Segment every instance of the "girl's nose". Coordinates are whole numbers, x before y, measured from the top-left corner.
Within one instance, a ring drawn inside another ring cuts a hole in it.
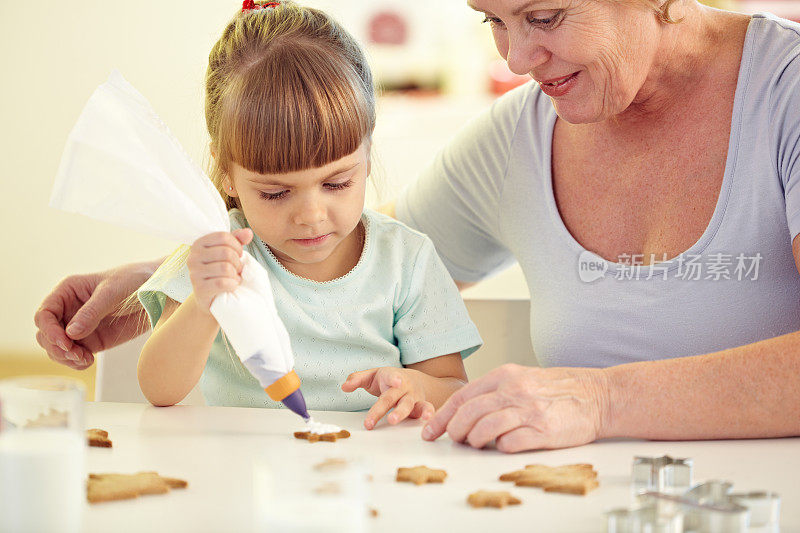
[[[509,31],[508,38],[508,47],[506,58],[509,69],[516,74],[521,75],[528,75],[538,67],[548,61],[551,55],[549,51],[540,44],[536,38],[524,32],[516,31],[518,32]]]
[[[317,197],[313,197],[306,200],[295,213],[294,222],[299,225],[315,226],[327,219],[327,211],[323,201]]]

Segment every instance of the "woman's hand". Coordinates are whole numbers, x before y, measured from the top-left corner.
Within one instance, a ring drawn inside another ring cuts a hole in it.
[[[393,425],[398,423],[407,418],[415,418],[428,419],[433,415],[434,407],[426,398],[424,383],[425,379],[431,377],[419,371],[407,368],[381,367],[353,373],[349,375],[347,379],[342,385],[342,390],[346,392],[352,392],[360,388],[379,398],[368,412],[364,422],[365,429],[372,430],[377,423],[390,409],[394,408],[393,412],[387,417],[388,422]]]
[[[144,310],[140,308],[119,311],[119,305],[148,279],[162,261],[134,263],[103,272],[70,276],[61,281],[43,301],[33,317],[37,327],[36,340],[52,360],[78,370],[86,369],[93,364],[95,353],[123,343],[145,332],[149,327]]]
[[[242,281],[241,273],[243,266],[241,258],[243,251],[243,246],[249,243],[253,237],[253,232],[246,228],[230,232],[217,232],[206,235],[196,240],[192,245],[187,258],[187,266],[189,271],[195,299],[200,309],[210,314],[210,306],[215,297],[221,293],[234,291]]]
[[[603,369],[571,368],[555,368],[545,369],[508,364],[498,368],[454,393],[423,429],[422,435],[425,440],[435,440],[446,431],[453,441],[464,443],[476,448],[481,448],[494,441],[500,451],[511,453],[527,450],[561,448],[582,445],[601,437],[607,409],[607,381]]]

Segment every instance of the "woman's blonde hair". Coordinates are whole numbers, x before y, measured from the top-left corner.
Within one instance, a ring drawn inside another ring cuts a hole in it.
[[[660,22],[665,23],[672,24],[680,22],[680,20],[674,20],[669,13],[670,7],[678,0],[633,0],[636,2],[644,6],[653,10]]]
[[[338,23],[324,12],[286,1],[273,8],[256,9],[237,13],[229,23],[210,53],[206,79],[205,116],[215,158],[211,161],[210,178],[230,208],[236,207],[235,200],[223,192],[223,181],[233,162],[251,171],[259,173],[282,173],[318,167],[339,159],[353,152],[372,135],[375,123],[375,93],[372,75],[362,50],[356,40]]]

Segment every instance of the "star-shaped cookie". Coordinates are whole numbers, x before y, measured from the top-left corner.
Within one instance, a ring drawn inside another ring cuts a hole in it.
[[[431,469],[425,466],[417,466],[412,468],[406,467],[399,467],[396,476],[396,481],[401,482],[411,482],[417,485],[428,483],[443,483],[447,475],[446,471],[443,470]]]
[[[187,482],[183,480],[159,476],[156,472],[140,472],[136,474],[89,474],[87,486],[87,498],[90,503],[135,498],[140,495],[168,493],[171,488],[186,488]]]
[[[348,460],[341,458],[328,458],[321,462],[314,465],[313,468],[319,471],[326,471],[342,469],[348,465]]]
[[[294,433],[294,437],[298,439],[305,439],[312,443],[320,441],[329,442],[334,442],[338,439],[350,438],[350,433],[346,430],[341,430],[341,431],[333,433],[316,434],[309,431],[297,432]]]
[[[574,464],[555,467],[537,464],[527,465],[525,469],[507,473],[500,476],[500,481],[512,481],[518,486],[539,487],[548,492],[557,492],[584,495],[598,486],[597,473],[590,464]]]
[[[470,494],[467,499],[468,503],[474,507],[488,507],[501,508],[507,505],[517,505],[521,503],[521,501],[506,491],[490,491],[480,490],[480,491]]]

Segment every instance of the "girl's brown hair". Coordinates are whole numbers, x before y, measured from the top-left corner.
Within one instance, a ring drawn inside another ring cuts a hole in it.
[[[229,209],[237,206],[234,199],[225,194],[222,183],[233,162],[256,173],[283,173],[322,166],[354,152],[373,133],[375,122],[375,93],[372,75],[361,47],[343,27],[324,12],[286,1],[271,9],[258,9],[237,13],[229,23],[210,53],[206,79],[205,116],[215,158],[211,162],[210,177]]]

